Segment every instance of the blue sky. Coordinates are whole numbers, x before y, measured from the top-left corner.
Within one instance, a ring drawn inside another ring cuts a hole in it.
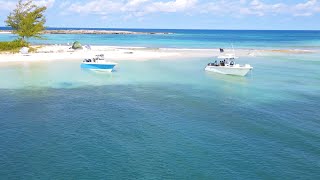
[[[301,29],[320,30],[320,0],[76,0],[38,0],[34,2],[39,5],[44,5],[48,7],[47,14],[47,26],[54,27],[81,27],[120,28],[144,28],[193,29]],[[15,6],[17,0],[0,0],[0,26],[4,26],[4,20],[9,13]]]

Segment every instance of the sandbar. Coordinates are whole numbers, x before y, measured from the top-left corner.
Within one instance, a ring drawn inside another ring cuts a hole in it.
[[[15,53],[16,54],[2,52],[0,55],[0,63],[17,62],[28,62],[51,61],[59,61],[57,60],[69,61],[73,60],[77,61],[81,61],[86,58],[93,58],[97,54],[104,54],[106,60],[115,61],[121,61],[125,60],[136,61],[159,60],[168,60],[177,59],[181,60],[191,58],[208,58],[208,60],[220,55],[219,48],[211,49],[202,49],[170,48],[157,48],[135,47],[113,46],[91,46],[90,50],[85,48],[81,50],[76,50],[70,49],[70,46],[64,45],[40,45],[38,46],[33,46],[38,49],[36,52],[27,54]],[[299,53],[312,52],[314,51],[297,50],[293,51],[285,50],[264,50],[242,49],[236,49],[236,56],[240,57],[244,57],[267,56],[271,54],[278,53]],[[233,50],[226,50],[225,54],[226,53],[233,53]]]

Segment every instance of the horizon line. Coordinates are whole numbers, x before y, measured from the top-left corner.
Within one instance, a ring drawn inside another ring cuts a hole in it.
[[[222,29],[224,28],[218,29],[220,28],[214,29],[206,28],[202,29],[198,28],[134,28],[124,27],[126,28],[120,27],[63,27],[49,26],[45,27],[48,28],[60,28],[79,29],[140,29],[149,30],[147,29],[156,30],[222,30],[226,31],[230,30],[247,31],[320,31],[320,29]],[[11,27],[5,26],[0,26],[0,28],[9,28]]]

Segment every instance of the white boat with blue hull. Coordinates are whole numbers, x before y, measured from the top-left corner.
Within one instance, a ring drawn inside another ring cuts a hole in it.
[[[112,72],[117,64],[118,63],[110,62],[106,62],[103,54],[99,54],[101,55],[96,55],[96,57],[91,59],[85,59],[81,64],[81,68],[86,69],[94,70],[97,71],[101,71]]]

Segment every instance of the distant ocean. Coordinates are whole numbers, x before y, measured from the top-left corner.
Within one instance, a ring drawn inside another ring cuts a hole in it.
[[[195,57],[181,60],[123,61],[119,62],[116,72],[107,74],[81,70],[79,64],[82,60],[66,62],[62,61],[52,62],[0,64],[0,179],[245,179],[320,179],[320,102],[320,53],[290,54],[283,53],[266,56],[239,58],[238,63],[250,63],[255,69],[246,77],[228,76],[205,72],[203,67],[213,59]],[[172,35],[51,35],[42,43],[66,43],[76,40],[90,44],[159,47],[205,48],[224,47],[228,48],[232,42],[235,47],[258,48],[319,48],[319,31],[228,31],[194,30],[164,30],[176,33]],[[0,35],[1,40],[13,38],[12,35]]]
[[[59,34],[45,35],[46,40],[37,40],[31,39],[30,42],[37,44],[64,44],[71,43],[75,41],[79,41],[83,44],[98,45],[125,46],[137,46],[159,48],[166,48],[164,47],[174,48],[231,48],[233,44],[234,48],[249,48],[262,49],[283,48],[316,49],[320,49],[320,31],[310,31],[268,30],[204,30],[160,29],[117,29],[93,28],[89,30],[121,30],[143,32],[170,32],[174,34],[156,35],[87,35],[85,34],[81,35]],[[16,35],[0,34],[0,41],[6,41],[15,39]],[[82,28],[47,28],[52,30],[61,29],[67,29],[71,30],[76,29],[84,29]],[[3,27],[0,30],[7,29]]]

